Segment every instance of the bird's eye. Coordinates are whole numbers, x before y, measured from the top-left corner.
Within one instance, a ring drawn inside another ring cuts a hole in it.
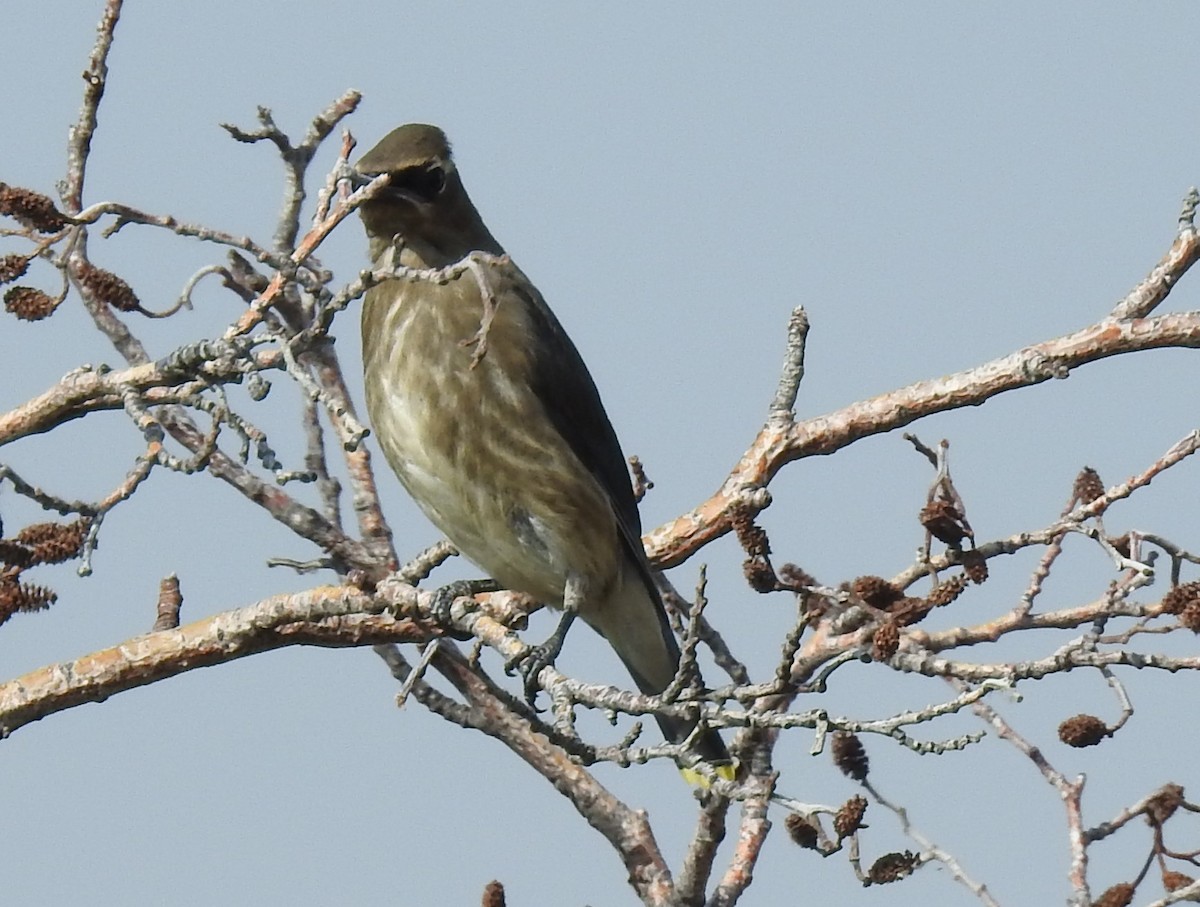
[[[444,171],[440,166],[434,165],[406,168],[394,173],[391,180],[392,186],[405,191],[416,197],[419,201],[432,202],[444,189],[446,180]]]

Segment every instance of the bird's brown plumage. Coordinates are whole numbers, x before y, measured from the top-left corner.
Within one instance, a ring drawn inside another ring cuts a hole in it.
[[[365,299],[362,322],[368,413],[387,459],[419,506],[462,552],[505,587],[525,592],[548,605],[573,609],[610,642],[643,692],[660,693],[674,677],[680,656],[640,541],[640,519],[620,446],[583,360],[536,288],[502,252],[465,192],[444,134],[435,127],[413,123],[393,131],[356,164],[362,175],[390,174],[389,187],[360,209],[375,264],[440,269],[478,251],[497,257],[480,266],[498,304],[486,332],[486,353],[479,357],[474,343],[485,313],[476,276],[468,272],[446,282],[393,279],[371,289]],[[725,764],[729,759],[717,733],[708,730],[698,739],[697,753],[710,762]],[[687,739],[695,724],[660,717],[664,732],[674,743]]]

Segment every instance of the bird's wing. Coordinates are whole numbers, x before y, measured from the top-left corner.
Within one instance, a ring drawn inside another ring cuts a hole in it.
[[[626,462],[616,435],[603,406],[597,389],[580,354],[536,288],[519,271],[512,289],[527,301],[533,337],[530,349],[536,351],[531,379],[535,390],[554,426],[579,459],[600,484],[611,502],[626,543],[640,565],[646,563],[640,540],[641,522]],[[647,565],[645,572],[648,585],[654,589]]]
[[[532,282],[516,268],[516,277],[513,290],[528,302],[530,328],[534,335],[530,348],[536,350],[532,380],[534,388],[558,432],[608,495],[624,545],[658,611],[662,631],[668,639],[668,647],[673,647],[674,640],[642,543],[642,520],[623,453],[587,365]]]
[[[602,631],[631,672],[640,689],[648,693],[660,693],[669,681],[651,681],[630,652],[642,649],[642,639],[635,645],[620,637],[634,629],[647,634],[646,619],[657,619],[663,645],[661,652],[651,660],[663,659],[655,674],[671,677],[677,668],[680,654],[641,542],[641,522],[628,470],[617,438],[594,383],[578,351],[535,287],[517,270],[513,290],[528,302],[535,355],[532,380],[537,394],[556,429],[603,488],[612,504],[624,544],[648,593],[635,607],[633,619],[626,625]],[[717,731],[708,728],[694,744],[695,752],[708,763],[726,767],[718,772],[724,777],[732,777],[729,755]],[[695,722],[658,715],[657,720],[668,739],[678,743],[686,740],[695,728]],[[653,609],[653,617],[641,609],[648,603]]]
[[[516,270],[513,290],[527,302],[532,336],[530,346],[535,353],[531,379],[537,395],[556,430],[604,490],[612,505],[622,543],[644,586],[656,613],[667,659],[678,663],[679,651],[642,542],[642,522],[625,458],[588,367],[540,293],[521,272]]]

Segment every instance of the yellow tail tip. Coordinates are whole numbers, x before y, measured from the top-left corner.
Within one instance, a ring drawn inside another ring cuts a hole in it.
[[[707,774],[694,767],[680,767],[680,773],[684,779],[690,786],[705,790],[709,789],[711,785],[711,779]],[[737,767],[736,763],[726,763],[708,766],[719,780],[732,781],[736,779]]]

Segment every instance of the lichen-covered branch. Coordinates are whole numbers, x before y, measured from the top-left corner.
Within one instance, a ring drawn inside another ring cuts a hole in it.
[[[372,645],[382,642],[410,642],[427,638],[427,633],[410,620],[382,614],[387,607],[400,614],[416,599],[411,587],[395,586],[391,598],[371,597],[351,587],[324,586],[298,593],[277,596],[246,607],[230,610],[178,628],[152,632],[68,662],[48,665],[0,685],[0,734],[7,736],[29,723],[82,704],[103,701],[115,694],[193,670],[289,645],[305,644],[328,646]]]

